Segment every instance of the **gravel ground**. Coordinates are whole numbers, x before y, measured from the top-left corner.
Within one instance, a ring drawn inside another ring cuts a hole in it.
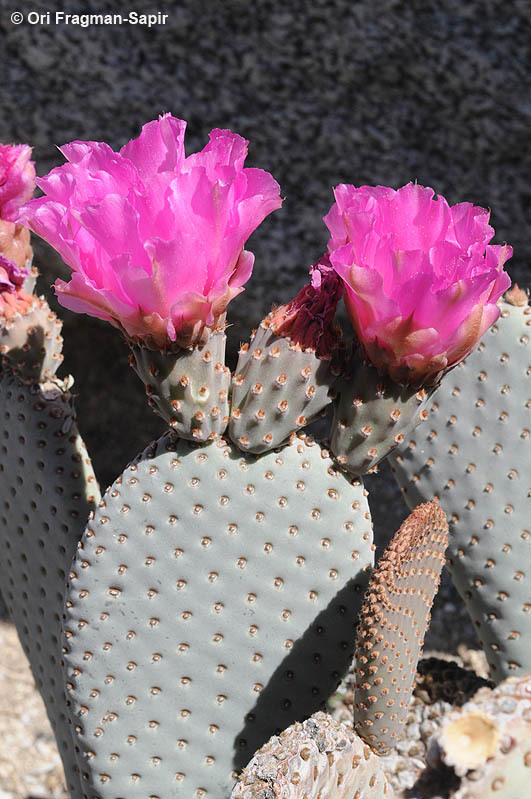
[[[0,622],[0,799],[69,799],[64,787],[62,767],[44,705],[36,689],[30,669],[13,626],[7,622]]]

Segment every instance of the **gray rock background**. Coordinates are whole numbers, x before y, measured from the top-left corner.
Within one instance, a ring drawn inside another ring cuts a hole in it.
[[[509,241],[516,250],[508,269],[514,280],[529,286],[531,175],[531,94],[529,88],[531,26],[528,0],[406,0],[285,0],[161,2],[157,9],[170,15],[166,25],[157,28],[11,24],[13,10],[48,12],[50,4],[37,0],[23,7],[18,0],[0,0],[0,141],[32,143],[39,175],[63,161],[54,146],[75,139],[105,140],[116,148],[139,133],[141,125],[165,110],[188,120],[187,152],[202,147],[212,127],[229,127],[251,140],[248,164],[270,170],[282,186],[285,206],[266,221],[249,243],[256,256],[255,273],[245,292],[231,304],[229,345],[232,365],[238,344],[275,302],[288,300],[305,281],[305,272],[326,247],[327,231],[321,220],[333,201],[332,187],[340,182],[400,185],[412,180],[432,186],[452,203],[465,200],[491,207],[498,242]],[[127,351],[118,334],[105,324],[61,310],[65,323],[65,372],[75,375],[80,426],[103,486],[108,485],[145,443],[162,432],[162,423],[147,409],[141,385],[127,365]],[[377,529],[390,533],[406,512],[387,472],[380,479],[370,478]],[[42,273],[39,287],[57,308],[49,284],[68,272],[48,246],[36,241],[36,261]],[[99,0],[86,0],[82,3],[56,3],[52,10],[93,13],[111,10]],[[128,0],[127,8],[114,6],[111,11],[154,11],[141,0]]]

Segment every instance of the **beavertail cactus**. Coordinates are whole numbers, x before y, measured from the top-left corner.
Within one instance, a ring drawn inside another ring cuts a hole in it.
[[[229,421],[229,403],[230,371],[225,365],[225,350],[226,336],[220,329],[209,335],[205,344],[168,353],[151,350],[143,346],[132,345],[131,364],[145,385],[148,401],[153,410],[161,416],[175,433],[184,438],[199,442],[209,441],[224,433]]]
[[[332,400],[331,389],[339,373],[338,353],[341,342],[341,332],[334,324],[335,309],[343,293],[341,283],[331,268],[327,257],[323,257],[311,270],[311,280],[291,302],[276,309],[264,319],[248,344],[242,345],[238,362],[232,383],[232,408],[229,434],[241,450],[260,453],[278,446],[293,432],[310,423]]]
[[[531,600],[527,580],[531,541],[531,530],[529,526],[530,400],[529,383],[531,372],[529,340],[531,312],[525,293],[514,288],[500,304],[501,317],[490,329],[478,347],[443,383],[432,403],[428,420],[391,458],[391,463],[410,508],[420,501],[438,497],[450,521],[451,535],[448,556],[448,568],[477,628],[494,680],[498,681],[511,674],[525,673],[531,669],[531,652],[528,641],[531,631]]]
[[[81,799],[81,789],[71,730],[67,719],[61,663],[62,659],[61,624],[67,577],[75,550],[90,511],[99,499],[99,491],[85,447],[76,427],[72,397],[67,388],[69,384],[54,378],[44,383],[19,379],[19,370],[10,369],[8,360],[4,360],[0,384],[1,419],[0,482],[1,513],[0,518],[0,546],[4,554],[0,562],[0,581],[3,596],[31,666],[36,683],[43,697],[63,761],[68,789],[73,799]],[[14,336],[26,333],[23,316],[13,316],[10,330]]]
[[[391,784],[399,796],[416,796],[420,799],[428,799],[448,795],[449,783],[455,783],[455,779],[444,780],[445,773],[432,774],[431,770],[426,771],[427,756],[432,736],[438,733],[447,715],[473,696],[480,688],[489,685],[487,681],[478,677],[475,672],[461,668],[455,663],[433,657],[419,661],[415,688],[409,704],[405,722],[401,731],[401,737],[387,753],[381,756],[382,765]]]
[[[488,244],[495,232],[489,224],[489,212],[465,202],[451,207],[441,195],[435,201],[433,189],[410,183],[397,191],[386,187],[339,185],[335,191],[335,202],[325,220],[331,234],[329,249],[331,263],[345,283],[347,308],[358,338],[371,362],[378,368],[382,368],[397,382],[412,385],[438,384],[441,376],[465,357],[500,314],[495,302],[511,284],[502,266],[512,255],[511,247]]]
[[[355,661],[356,675],[354,714],[355,730],[376,751],[383,754],[400,738],[414,685],[417,663],[422,649],[425,630],[429,622],[431,605],[439,583],[447,542],[448,525],[442,508],[435,502],[420,505],[411,513],[395,535],[372,575],[361,613],[357,634]]]
[[[61,324],[44,299],[28,294],[23,289],[23,282],[27,274],[21,271],[17,275],[8,262],[2,267],[2,256],[0,256],[0,350],[3,366],[16,374],[20,381],[32,385],[52,378],[63,359],[62,350]]]
[[[73,272],[69,283],[57,279],[55,287],[60,303],[73,311],[86,313],[111,322],[131,340],[164,350],[203,343],[207,332],[218,327],[229,301],[241,292],[252,271],[254,256],[243,249],[246,240],[267,215],[281,206],[278,185],[267,171],[244,168],[248,142],[228,130],[212,130],[209,141],[202,151],[185,157],[184,144],[185,122],[167,114],[145,125],[140,136],[115,153],[107,144],[95,142],[73,142],[60,149],[69,162],[36,181],[46,195],[22,207],[19,218],[56,248]]]
[[[425,416],[430,396],[444,374],[459,362],[498,315],[496,300],[508,281],[502,270],[511,248],[491,247],[487,213],[466,203],[452,208],[428,189],[410,185],[401,189],[339,187],[328,222],[332,235],[328,252],[311,269],[311,280],[292,301],[272,311],[242,351],[233,381],[225,364],[226,310],[251,274],[254,258],[243,249],[250,234],[281,203],[278,185],[266,171],[244,168],[248,142],[229,131],[213,130],[203,151],[184,157],[184,122],[165,114],[117,153],[101,142],[73,142],[61,150],[69,161],[38,182],[45,195],[35,201],[20,195],[10,229],[12,250],[3,248],[7,228],[0,228],[3,371],[0,388],[4,401],[3,498],[0,533],[7,557],[0,567],[9,606],[42,691],[63,753],[69,789],[73,799],[192,799],[237,797],[331,799],[392,795],[378,753],[392,748],[403,729],[425,628],[444,557],[447,528],[444,510],[434,501],[418,507],[400,529],[373,575],[355,640],[353,634],[374,559],[370,511],[359,474],[370,469]],[[70,282],[56,281],[59,301],[68,308],[107,320],[124,333],[151,405],[171,429],[142,452],[117,478],[89,517],[99,491],[77,432],[68,385],[52,377],[60,352],[59,324],[42,303],[29,296],[23,272],[24,221],[57,248],[72,271]],[[320,711],[348,669],[355,654],[354,724],[365,742]],[[301,429],[334,404],[333,454]],[[344,292],[357,340],[344,347],[333,317]],[[33,326],[57,349],[43,352]],[[260,750],[235,786],[238,774],[260,746]]]
[[[202,448],[168,434],[147,449],[110,488],[85,532],[72,572],[67,604],[65,657],[72,718],[86,762],[84,789],[89,797],[167,795],[191,797],[201,790],[217,796],[230,790],[238,770],[274,731],[317,709],[333,691],[349,664],[354,646],[352,634],[373,556],[371,523],[364,488],[338,471],[323,448],[302,436],[277,452],[248,457],[221,440]]]
[[[360,738],[343,724],[337,722],[324,712],[318,712],[305,722],[292,725],[279,736],[275,736],[257,752],[242,774],[231,795],[231,799],[316,799],[323,797],[338,799],[391,799],[395,795],[384,774],[380,760]]]
[[[367,363],[358,351],[358,357],[352,357],[346,371],[337,384],[338,399],[335,404],[330,446],[340,464],[351,472],[360,475],[370,471],[395,447],[404,441],[406,436],[428,417],[429,398],[435,389],[416,388],[401,386],[386,376],[381,376],[376,368]]]
[[[498,799],[520,799],[528,794],[531,777],[531,725],[527,722],[520,721],[513,724],[509,733],[499,751],[489,760],[485,762],[479,775],[477,769],[468,777],[463,778],[459,790],[453,795],[453,799],[482,799],[486,796],[494,796]]]
[[[35,171],[33,163],[30,159],[31,149],[26,145],[0,145],[0,354],[3,365],[28,384],[37,383],[53,376],[62,360],[61,324],[43,299],[31,295],[37,276],[37,270],[31,265],[32,255],[28,228],[15,222],[21,206],[32,197],[35,186]]]
[[[386,187],[339,185],[335,191],[336,200],[325,220],[331,234],[328,246],[332,265],[344,282],[346,306],[355,330],[359,349],[354,349],[354,358],[376,367],[381,378],[364,364],[354,363],[349,374],[338,387],[340,403],[336,411],[332,437],[332,449],[347,468],[358,474],[366,472],[399,443],[424,417],[425,407],[415,394],[419,388],[436,388],[444,374],[467,355],[499,314],[496,301],[511,282],[502,267],[513,249],[487,244],[495,232],[488,224],[489,212],[465,202],[450,208],[443,196],[434,201],[432,189],[410,183],[397,191]]]

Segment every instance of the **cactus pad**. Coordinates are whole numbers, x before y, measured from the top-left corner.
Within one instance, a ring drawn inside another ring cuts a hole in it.
[[[318,799],[323,796],[338,799],[380,799],[384,797],[391,799],[394,794],[385,776],[378,756],[352,731],[323,712],[318,712],[305,722],[292,725],[279,736],[273,737],[254,757],[246,768],[232,794],[230,799],[262,799],[269,797],[276,799]]]
[[[429,420],[389,459],[409,507],[437,496],[448,516],[451,531],[448,555],[448,568],[474,622],[495,681],[531,670],[531,598],[529,590],[531,551],[531,529],[529,525],[529,469],[530,463],[531,349],[529,345],[531,309],[527,304],[517,306],[505,301],[501,304],[501,316],[485,335],[476,350],[443,380],[430,410]]]
[[[308,424],[330,403],[329,390],[337,375],[333,374],[331,358],[319,358],[313,349],[305,349],[274,331],[267,317],[254,334],[250,343],[242,346],[237,366],[232,383],[232,411],[229,431],[232,439],[242,450],[257,453],[264,452],[279,445],[293,432]]]
[[[339,462],[344,468],[357,475],[365,474],[402,442],[411,431],[427,417],[428,399],[435,389],[418,389],[399,385],[387,377],[381,376],[375,368],[364,360],[360,353],[357,360],[352,360],[347,372],[338,382],[336,388],[339,396],[335,403],[330,445]]]
[[[4,598],[45,703],[63,760],[68,788],[73,799],[81,796],[71,731],[67,722],[61,664],[61,624],[65,583],[77,545],[90,510],[99,501],[99,492],[84,445],[76,429],[70,395],[58,381],[40,386],[21,385],[18,379],[6,373],[0,378],[1,418],[0,471],[0,545],[3,554],[0,563],[0,582]]]
[[[356,655],[356,684],[354,698],[354,723],[359,735],[379,753],[385,754],[401,736],[415,682],[416,669],[429,619],[429,611],[439,583],[447,541],[448,526],[442,507],[433,502],[417,507],[404,522],[392,540],[373,573],[363,606],[357,632]]]
[[[371,523],[364,487],[337,469],[326,452],[302,434],[281,450],[258,457],[244,455],[221,439],[202,448],[167,434],[135,460],[109,489],[86,532],[75,561],[67,603],[67,677],[72,713],[85,759],[85,795],[92,797],[226,797],[239,771],[272,734],[315,711],[332,692],[350,663],[353,650],[352,633],[373,555]]]
[[[52,378],[63,359],[61,332],[62,324],[51,310],[44,299],[27,295],[28,305],[21,301],[19,304],[21,311],[11,318],[3,318],[0,323],[0,353],[4,367],[14,372],[20,380],[29,384]]]
[[[230,371],[225,365],[225,351],[226,337],[223,332],[218,331],[210,335],[205,345],[168,353],[153,350],[137,345],[132,346],[131,364],[145,385],[148,401],[153,410],[165,420],[178,436],[198,442],[210,440],[223,433],[229,421],[229,411],[228,398],[230,382]]]

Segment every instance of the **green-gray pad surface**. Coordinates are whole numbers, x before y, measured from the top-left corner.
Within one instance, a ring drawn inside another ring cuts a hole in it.
[[[531,355],[529,341],[531,310],[528,306],[517,307],[503,301],[501,318],[485,334],[478,348],[444,378],[432,404],[428,420],[409,436],[403,446],[390,456],[390,461],[409,507],[438,496],[449,521],[448,568],[477,628],[494,679],[498,681],[507,676],[523,674],[531,670],[531,529],[530,524],[531,430]]]
[[[110,488],[87,529],[74,568],[67,611],[67,669],[72,710],[86,762],[84,794],[90,798],[139,799],[176,797],[226,799],[234,782],[235,775],[270,736],[318,709],[348,668],[354,648],[354,627],[373,554],[371,521],[364,487],[337,469],[325,450],[301,435],[284,448],[261,456],[245,455],[223,440],[201,447],[166,434],[147,449]]]
[[[3,595],[47,709],[64,765],[67,785],[72,799],[80,797],[80,784],[75,762],[74,744],[66,712],[61,663],[61,622],[66,582],[76,548],[90,511],[99,499],[99,491],[85,447],[76,429],[70,395],[50,386],[50,391],[37,386],[22,386],[17,379],[5,374],[0,380],[0,493],[0,582]]]
[[[305,350],[284,337],[276,334],[262,322],[249,345],[242,346],[232,384],[232,408],[229,435],[242,451],[261,453],[278,446],[283,443],[292,432],[305,426],[330,403],[329,390],[336,378],[331,371],[331,360],[318,358],[313,350]]]

